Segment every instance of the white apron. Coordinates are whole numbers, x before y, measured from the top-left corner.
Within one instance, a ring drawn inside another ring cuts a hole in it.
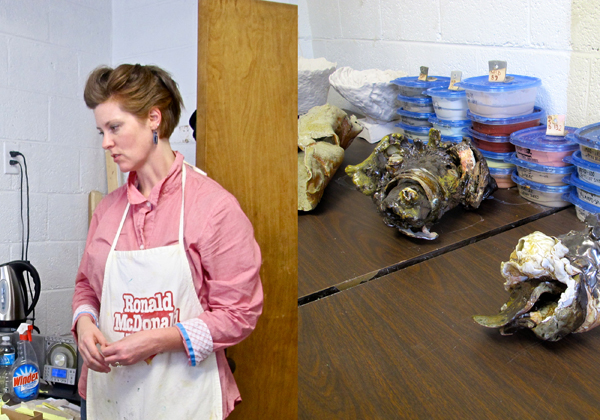
[[[99,328],[109,342],[114,342],[135,331],[173,326],[178,322],[197,317],[203,311],[196,294],[188,261],[185,253],[183,236],[184,208],[184,193],[186,174],[186,164],[182,164],[182,198],[178,244],[145,250],[116,251],[115,247],[129,209],[128,203],[108,256],[106,263],[99,318]],[[160,353],[149,363],[142,361],[132,366],[112,367],[110,373],[101,373],[89,370],[87,386],[87,419],[92,420],[131,420],[176,419],[221,420],[223,416],[221,388],[215,353],[193,366],[189,366],[186,351]]]

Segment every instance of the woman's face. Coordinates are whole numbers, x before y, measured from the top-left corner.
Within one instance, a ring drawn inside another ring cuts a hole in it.
[[[132,114],[122,110],[118,102],[110,100],[99,105],[94,109],[94,113],[98,130],[103,137],[102,147],[110,152],[111,156],[122,172],[137,171],[146,163],[154,145],[152,139],[152,128],[150,119],[140,120]]]

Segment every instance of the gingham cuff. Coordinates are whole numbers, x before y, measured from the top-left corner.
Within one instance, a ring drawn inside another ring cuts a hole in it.
[[[184,341],[185,346],[191,366],[195,366],[210,355],[213,351],[213,340],[207,325],[200,318],[193,318],[177,324],[176,325],[179,329]]]
[[[98,325],[98,311],[91,305],[80,305],[74,312],[73,316],[72,325],[74,326],[78,319],[81,315],[86,314],[91,315],[94,320],[95,324]]]

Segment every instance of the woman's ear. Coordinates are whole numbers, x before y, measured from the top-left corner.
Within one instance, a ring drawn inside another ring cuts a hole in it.
[[[159,108],[155,107],[150,110],[148,118],[150,124],[150,128],[153,130],[157,130],[162,120],[162,114]]]

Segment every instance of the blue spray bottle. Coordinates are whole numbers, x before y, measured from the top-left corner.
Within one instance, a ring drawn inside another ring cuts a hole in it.
[[[17,330],[20,336],[20,340],[17,344],[17,358],[14,363],[9,376],[9,390],[19,401],[27,401],[37,398],[39,391],[39,367],[36,355],[31,343],[32,340],[31,333],[33,326],[26,323],[22,323]]]

